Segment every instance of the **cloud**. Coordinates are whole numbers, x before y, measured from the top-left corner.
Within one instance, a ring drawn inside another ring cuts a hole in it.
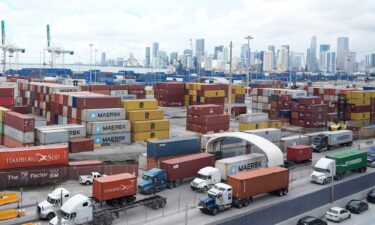
[[[276,45],[289,44],[292,51],[305,53],[312,35],[317,35],[318,43],[328,43],[335,49],[337,36],[350,36],[350,47],[361,55],[371,52],[375,52],[374,33],[375,5],[373,0],[363,0],[359,1],[349,0],[236,0],[231,1],[221,0],[195,0],[185,1],[163,0],[156,1],[142,0],[133,1],[127,0],[52,0],[48,1],[40,0],[29,0],[21,1],[3,0],[0,4],[0,18],[6,21],[7,39],[21,47],[27,48],[27,52],[20,57],[20,61],[29,62],[39,62],[39,53],[46,45],[46,37],[45,24],[51,24],[53,44],[76,51],[75,56],[67,56],[65,60],[69,62],[81,61],[88,62],[90,50],[88,44],[93,43],[98,52],[107,52],[108,57],[113,58],[127,56],[132,51],[141,62],[144,57],[144,48],[155,42],[160,42],[160,49],[170,52],[175,51],[182,53],[183,49],[190,48],[189,39],[205,38],[206,51],[211,54],[215,45],[227,45],[233,40],[235,55],[239,55],[240,45],[246,42],[243,38],[249,34],[255,37],[251,44],[253,50],[266,50],[268,45]]]

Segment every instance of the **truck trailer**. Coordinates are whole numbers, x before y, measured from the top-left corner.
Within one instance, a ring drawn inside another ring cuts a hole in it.
[[[351,146],[353,142],[353,132],[350,130],[340,130],[336,131],[328,131],[321,133],[323,134],[318,135],[313,138],[312,145],[313,151],[320,152],[324,151],[325,149],[329,150],[334,148],[336,146],[342,145],[347,146]]]

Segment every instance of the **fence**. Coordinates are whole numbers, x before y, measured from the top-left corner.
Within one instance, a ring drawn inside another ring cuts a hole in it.
[[[87,175],[94,171],[109,175],[121,173],[130,173],[138,176],[138,164],[120,165],[103,165],[105,164],[97,166],[73,167],[64,166],[56,167],[28,168],[20,169],[12,171],[6,171],[0,172],[0,186],[4,191],[8,188],[23,187],[27,186],[40,185],[54,184],[68,180],[78,180],[79,176],[83,175]]]

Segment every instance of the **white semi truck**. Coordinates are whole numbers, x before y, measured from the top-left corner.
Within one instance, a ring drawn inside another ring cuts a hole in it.
[[[48,194],[47,199],[41,202],[37,205],[37,214],[39,218],[44,219],[50,220],[53,218],[57,215],[57,211],[71,196],[70,192],[64,188],[58,188],[53,191],[53,192]]]

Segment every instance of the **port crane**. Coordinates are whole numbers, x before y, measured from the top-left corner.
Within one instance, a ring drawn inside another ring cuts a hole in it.
[[[63,65],[65,62],[65,54],[72,55],[74,55],[74,51],[70,50],[64,50],[63,48],[55,46],[52,46],[51,41],[50,29],[50,25],[48,24],[46,25],[47,33],[47,46],[44,50],[44,65],[46,65],[45,60],[45,54],[47,51],[50,55],[49,60],[49,64],[52,69],[58,57],[59,58],[61,54],[62,55]]]
[[[2,59],[3,67],[3,71],[5,74],[6,66],[6,56],[8,51],[9,57],[9,62],[11,66],[11,59],[14,55],[15,52],[16,54],[16,60],[18,64],[18,52],[25,53],[25,49],[21,48],[18,48],[15,44],[9,43],[8,44],[6,40],[5,27],[5,23],[2,19],[1,24],[1,43],[0,48],[2,49],[3,53],[3,61]]]

